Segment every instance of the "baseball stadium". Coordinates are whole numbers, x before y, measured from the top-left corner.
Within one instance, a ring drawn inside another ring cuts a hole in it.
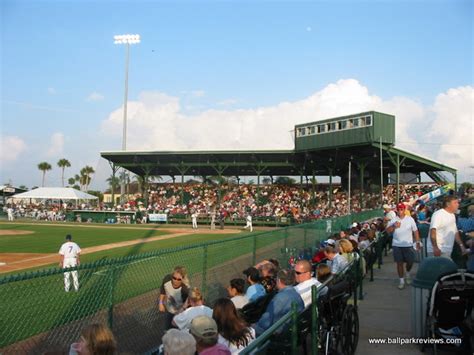
[[[29,192],[11,191],[4,199],[18,207],[10,221],[1,222],[0,241],[1,348],[2,353],[40,353],[53,349],[64,349],[76,339],[78,332],[91,322],[107,324],[118,340],[117,347],[120,353],[158,353],[161,339],[167,328],[164,314],[157,308],[162,280],[178,266],[186,268],[190,286],[198,287],[208,306],[227,296],[230,279],[242,278],[242,270],[272,259],[282,269],[296,267],[301,260],[315,260],[323,245],[336,233],[358,234],[355,243],[359,257],[326,283],[347,285],[347,297],[337,300],[346,312],[337,319],[338,328],[329,328],[324,319],[329,310],[316,307],[319,290],[313,287],[313,304],[301,311],[294,308],[260,334],[242,353],[316,353],[326,347],[326,353],[356,354],[359,335],[364,326],[364,298],[371,293],[363,290],[385,287],[374,282],[374,273],[381,273],[390,243],[383,226],[384,210],[404,202],[415,214],[420,206],[436,206],[442,198],[458,190],[456,172],[453,168],[395,147],[395,116],[371,111],[294,126],[295,150],[255,151],[109,151],[100,153],[110,164],[113,176],[123,171],[135,174],[143,183],[143,193],[116,196],[112,185],[110,205],[100,204],[84,195],[61,207],[66,198],[51,197],[45,214],[32,213],[33,200],[47,200]],[[69,269],[58,267],[58,249],[67,234],[80,245],[80,261]],[[63,279],[75,272],[74,288],[65,292]],[[153,177],[171,176],[172,183],[153,182]],[[424,243],[428,237],[427,225],[419,225]],[[327,176],[328,183],[318,184],[315,176]],[[467,261],[458,253],[453,259],[461,265]],[[240,183],[241,177],[253,177],[256,182]],[[199,177],[200,181],[184,181],[189,176]],[[245,306],[241,316],[252,318]],[[431,178],[431,183],[422,182],[422,175]],[[420,253],[418,261],[428,257]],[[451,182],[445,175],[452,174]]]

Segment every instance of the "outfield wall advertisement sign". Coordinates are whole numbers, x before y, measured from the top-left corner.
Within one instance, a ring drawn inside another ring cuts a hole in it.
[[[149,221],[152,222],[167,222],[167,214],[149,214],[148,217]]]

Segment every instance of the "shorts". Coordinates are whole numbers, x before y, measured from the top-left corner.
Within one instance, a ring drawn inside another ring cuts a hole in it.
[[[392,247],[393,251],[394,261],[396,262],[400,262],[413,263],[415,259],[415,255],[413,247],[400,247],[394,246]]]

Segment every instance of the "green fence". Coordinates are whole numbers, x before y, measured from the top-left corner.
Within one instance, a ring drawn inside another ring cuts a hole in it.
[[[78,268],[80,284],[79,292],[64,292],[62,269],[51,269],[4,277],[0,279],[0,353],[11,354],[32,352],[39,353],[49,350],[64,350],[77,339],[82,328],[91,322],[107,322],[116,336],[120,352],[138,353],[147,351],[159,345],[163,332],[163,316],[158,311],[157,303],[161,281],[176,265],[184,265],[188,270],[192,286],[200,287],[205,295],[207,303],[211,305],[217,298],[226,296],[226,288],[230,279],[242,276],[242,270],[265,258],[279,258],[283,268],[287,265],[289,251],[293,249],[312,248],[330,233],[344,229],[354,221],[360,221],[383,215],[380,209],[341,217],[228,239],[221,241],[162,250],[121,258],[104,260],[82,265]]]

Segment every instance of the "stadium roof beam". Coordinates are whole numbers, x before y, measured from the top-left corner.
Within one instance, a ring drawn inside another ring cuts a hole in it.
[[[280,151],[211,151],[206,152],[198,151],[172,152],[168,151],[160,152],[102,152],[101,156],[116,165],[123,167],[136,174],[143,176],[147,171],[150,176],[163,175],[179,175],[178,166],[196,171],[192,175],[215,175],[217,165],[227,166],[222,176],[255,176],[258,166],[265,166],[261,173],[276,176],[293,176],[301,173],[305,175],[341,176],[347,173],[347,161],[353,156],[354,161],[367,161],[366,171],[380,171],[380,161],[372,157],[379,152],[379,144],[359,145],[355,147],[342,147],[334,149],[315,150],[310,152]],[[445,171],[455,174],[456,170],[450,167],[391,146],[382,145],[382,151],[389,152],[393,156],[398,153],[402,159],[405,158],[404,165],[400,167],[402,172],[411,173]],[[383,154],[383,167],[384,173],[395,173],[396,169],[388,154]]]

